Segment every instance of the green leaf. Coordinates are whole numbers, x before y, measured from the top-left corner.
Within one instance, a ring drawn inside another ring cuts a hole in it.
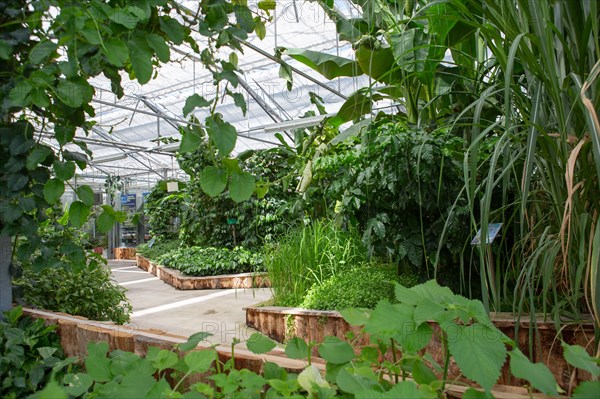
[[[206,332],[199,332],[191,335],[188,339],[186,343],[180,344],[178,345],[178,349],[185,352],[193,349],[197,347],[200,342],[213,335],[213,334]]]
[[[257,5],[259,9],[268,12],[276,9],[276,1],[274,0],[260,0]]]
[[[271,362],[264,362],[263,367],[263,377],[268,380],[277,379],[285,381],[287,378],[287,374],[286,370],[275,363]]]
[[[386,393],[389,398],[411,398],[428,399],[432,397],[420,389],[413,381],[401,381],[393,386],[391,390]]]
[[[244,116],[246,115],[247,111],[247,104],[246,102],[243,94],[235,92],[229,92],[228,94],[233,97],[234,101],[234,104],[239,107],[242,111]]]
[[[72,141],[74,137],[76,132],[76,128],[72,126],[55,126],[54,129],[55,134],[55,138],[61,146],[63,146]]]
[[[64,182],[58,179],[54,178],[47,181],[44,186],[43,193],[45,200],[51,205],[57,202],[63,194],[65,190]]]
[[[346,363],[354,359],[355,355],[354,351],[351,345],[347,342],[342,341],[336,337],[325,337],[324,341],[319,345],[318,352],[320,356],[327,361],[335,364],[339,364]]]
[[[4,40],[0,40],[0,59],[9,60],[12,55],[12,45],[6,41]]]
[[[340,390],[349,393],[354,394],[356,398],[363,398],[363,396],[358,393],[373,391],[374,389],[379,392],[380,398],[385,395],[372,370],[354,369],[351,375],[347,368],[341,368],[338,373],[335,382],[338,386]]]
[[[151,80],[153,70],[152,65],[152,56],[153,54],[145,40],[141,37],[135,37],[129,40],[129,47],[130,59],[133,70],[137,79],[140,84],[144,84]]]
[[[133,13],[126,9],[120,8],[113,8],[108,16],[110,20],[125,27],[130,30],[134,29],[139,21],[139,17]]]
[[[45,160],[53,153],[52,149],[46,146],[38,146],[32,151],[30,153],[27,158],[26,164],[27,170],[33,170],[37,168],[39,164]]]
[[[114,214],[114,215],[116,222],[120,223],[124,223],[127,219],[127,213],[124,211],[116,211]]]
[[[349,308],[340,311],[340,313],[344,319],[349,325],[354,326],[362,326],[366,324],[369,319],[371,314],[371,310],[367,309],[353,308]]]
[[[264,21],[258,17],[255,17],[255,24],[256,22],[255,28],[255,32],[257,36],[260,40],[263,40],[266,36],[266,27]]]
[[[75,175],[76,167],[75,163],[71,161],[65,162],[55,161],[53,165],[54,171],[57,178],[63,181],[67,181],[71,179]]]
[[[37,64],[41,63],[51,54],[58,48],[57,44],[49,40],[45,40],[35,45],[29,54],[29,58],[32,63]]]
[[[308,346],[304,340],[298,337],[294,337],[288,341],[285,348],[285,352],[287,356],[292,359],[304,359],[308,357]]]
[[[184,134],[179,148],[179,152],[183,154],[184,153],[188,153],[196,151],[202,143],[203,139],[203,131],[200,129],[192,128],[184,130]]]
[[[203,97],[196,93],[188,97],[186,100],[185,106],[183,108],[183,114],[186,118],[194,109],[198,107],[199,108],[211,106],[211,102],[207,100]]]
[[[190,352],[185,356],[184,360],[185,364],[189,367],[189,371],[196,372],[205,372],[209,370],[212,364],[217,358],[217,352],[213,349],[207,349],[203,350]]]
[[[591,373],[594,378],[600,376],[600,371],[599,360],[591,356],[587,353],[583,347],[576,345],[570,345],[563,342],[562,345],[564,351],[564,355],[565,359],[569,364],[573,366]]]
[[[163,37],[153,33],[151,33],[146,36],[148,46],[155,51],[157,56],[161,62],[166,63],[170,61],[170,50]]]
[[[287,48],[284,53],[298,61],[308,66],[321,74],[329,80],[339,77],[346,76],[352,77],[364,74],[357,61],[322,52],[296,48]]]
[[[234,126],[222,120],[220,115],[216,115],[215,117],[210,117],[206,119],[207,128],[209,136],[219,151],[221,156],[225,157],[229,155],[234,148],[237,140],[237,132]]]
[[[185,32],[184,28],[177,20],[172,18],[168,16],[162,16],[159,20],[160,28],[167,36],[171,41],[178,45],[182,44],[185,37]]]
[[[372,110],[372,102],[381,98],[379,94],[367,95],[360,91],[357,91],[348,98],[341,107],[336,116],[329,120],[333,126],[338,126],[344,123],[358,118],[363,115],[370,113]]]
[[[509,352],[510,358],[510,366],[511,372],[515,377],[527,380],[531,383],[534,388],[547,395],[554,396],[558,396],[556,381],[552,373],[547,366],[541,363],[533,363],[517,348],[516,348]]]
[[[253,333],[250,337],[246,343],[247,348],[252,352],[256,354],[263,354],[268,352],[275,348],[276,346],[275,342],[263,335],[259,333]]]
[[[94,204],[94,193],[91,187],[87,185],[83,185],[78,187],[76,191],[79,199],[87,206],[90,207]]]
[[[500,371],[505,361],[506,355],[506,349],[497,331],[489,327],[476,323],[469,326],[450,324],[446,326],[445,331],[447,335],[449,349],[459,367],[465,376],[480,384],[483,388],[489,391],[496,382],[500,376]]]
[[[104,54],[107,58],[110,63],[115,66],[120,67],[124,66],[129,58],[129,50],[125,42],[118,38],[113,37],[105,40],[104,42],[104,46],[106,50],[103,50]]]
[[[28,397],[34,399],[67,399],[68,395],[62,387],[58,385],[57,381],[52,380],[40,391]]]
[[[25,81],[21,81],[10,91],[8,97],[10,101],[12,106],[21,107],[27,106],[31,103],[31,98],[30,94],[33,88],[29,82]]]
[[[66,80],[61,80],[57,86],[56,91],[59,98],[64,104],[70,107],[74,108],[78,108],[83,104],[84,100],[84,91],[85,89],[82,84]]]
[[[255,177],[251,174],[247,172],[243,172],[239,173],[235,173],[231,174],[231,180],[229,189],[229,193],[232,200],[236,202],[241,202],[249,199],[252,195],[254,191],[255,185]]]
[[[586,381],[579,384],[575,389],[572,396],[573,399],[597,399],[600,391],[600,381]]]
[[[112,375],[110,371],[110,361],[106,356],[109,348],[107,342],[97,342],[99,343],[90,342],[87,346],[88,355],[85,359],[85,365],[87,373],[97,382],[106,382],[112,380]]]
[[[116,221],[115,217],[114,212],[109,212],[105,210],[104,210],[99,216],[96,220],[97,226],[99,231],[103,233],[106,233],[110,231],[113,227]]]
[[[214,197],[221,193],[225,189],[227,182],[227,175],[226,171],[220,168],[213,166],[208,166],[203,169],[200,180],[200,184],[203,191],[210,196]]]
[[[74,201],[71,205],[69,209],[69,221],[76,227],[82,227],[87,220],[90,213],[90,207],[86,206],[83,202],[79,201]]]
[[[74,397],[78,397],[81,396],[88,391],[88,390],[92,385],[94,381],[90,375],[82,373],[75,374],[70,374],[66,375],[63,381],[66,386],[65,389],[68,394]]]
[[[462,397],[462,399],[494,399],[494,398],[490,393],[478,390],[474,388],[470,388],[465,391],[465,392]]]
[[[149,347],[146,357],[159,372],[166,369],[171,368],[177,364],[179,360],[178,355],[174,352],[169,350],[161,349],[157,347]]]

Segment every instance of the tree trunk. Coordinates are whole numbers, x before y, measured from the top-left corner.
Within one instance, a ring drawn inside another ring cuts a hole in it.
[[[0,238],[0,319],[4,318],[1,313],[10,310],[12,306],[12,282],[10,270],[10,266],[12,255],[12,241],[10,236],[6,235],[1,235]]]

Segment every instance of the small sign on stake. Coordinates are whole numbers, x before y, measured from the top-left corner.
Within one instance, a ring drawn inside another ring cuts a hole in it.
[[[485,242],[485,244],[491,244],[497,236],[503,224],[501,223],[490,223],[492,224],[488,224],[487,233],[487,238]],[[473,240],[472,239],[471,245],[477,245],[481,244],[481,229],[479,229],[476,235]]]
[[[178,182],[174,181],[170,181],[172,182],[167,182],[167,192],[176,192],[179,190],[179,186]]]

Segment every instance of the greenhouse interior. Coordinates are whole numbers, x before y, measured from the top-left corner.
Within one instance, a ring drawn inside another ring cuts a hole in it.
[[[600,390],[600,1],[594,0],[0,0],[0,192],[0,396],[8,398],[561,398],[599,398]]]

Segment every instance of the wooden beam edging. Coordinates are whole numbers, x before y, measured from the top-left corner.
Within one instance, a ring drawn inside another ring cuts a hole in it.
[[[136,257],[137,266],[142,269],[154,275],[166,283],[180,290],[224,289],[247,288],[262,288],[271,286],[266,273],[245,273],[202,277],[184,276],[181,272],[153,263],[148,259],[138,254]]]
[[[57,330],[65,355],[69,357],[82,357],[86,355],[86,350],[88,342],[108,342],[110,351],[119,349],[135,353],[140,356],[145,356],[149,347],[153,346],[169,350],[173,349],[175,344],[186,342],[186,337],[157,330],[147,330],[139,329],[133,325],[117,325],[111,322],[92,321],[82,317],[30,308],[23,308],[24,315],[43,320],[48,324],[53,324],[58,326]],[[238,346],[235,350],[235,369],[247,369],[257,373],[261,373],[264,362],[274,362],[289,372],[300,373],[307,365],[306,361],[287,358],[283,350],[279,348],[262,355],[257,355],[244,348]],[[502,385],[497,385],[491,390],[496,399],[550,399],[545,394],[531,394],[524,388]],[[462,398],[464,392],[470,387],[454,384],[446,384],[446,391],[450,398]],[[231,347],[218,344],[215,348],[221,361],[225,362],[231,359]],[[325,371],[325,362],[319,358],[313,358],[312,362],[320,371]],[[201,350],[213,348],[211,344],[201,342],[195,350]]]

